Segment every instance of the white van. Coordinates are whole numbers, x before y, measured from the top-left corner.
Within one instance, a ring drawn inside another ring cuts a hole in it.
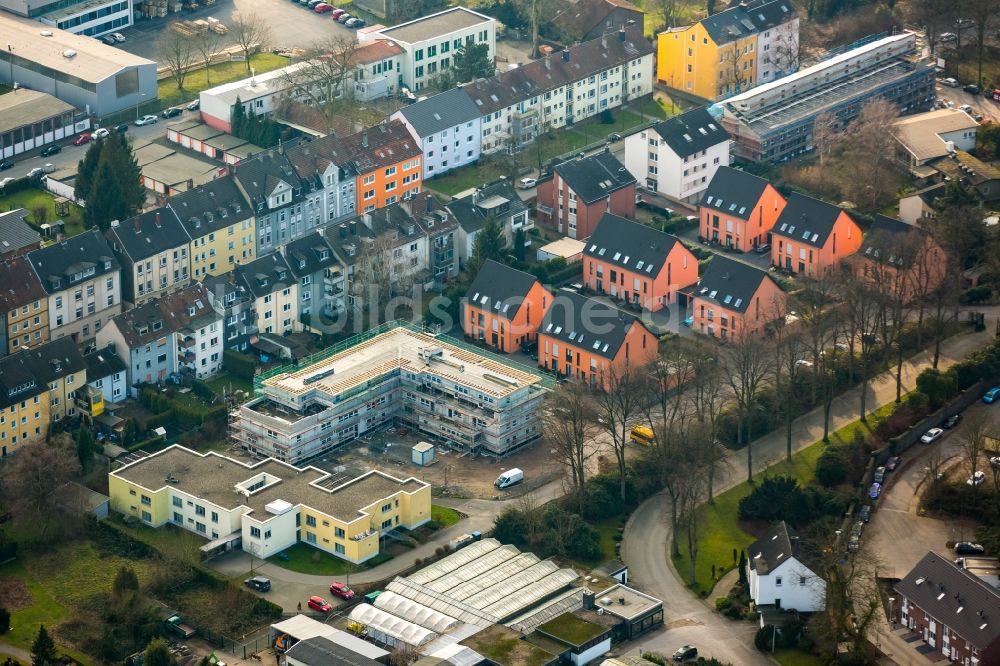
[[[497,489],[502,489],[507,488],[524,480],[524,474],[522,470],[518,468],[513,468],[501,474],[496,480],[494,484]]]

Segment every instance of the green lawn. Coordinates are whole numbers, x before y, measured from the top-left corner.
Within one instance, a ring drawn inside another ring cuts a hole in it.
[[[455,524],[461,520],[461,514],[457,511],[451,508],[437,505],[432,505],[432,520],[438,523],[443,527],[447,527]]]
[[[208,540],[184,529],[168,524],[159,528],[155,528],[139,523],[130,526],[125,524],[119,515],[110,519],[115,526],[138,541],[146,544],[165,556],[184,561],[194,565],[200,563],[200,555],[199,550]]]
[[[132,560],[99,552],[92,541],[74,541],[50,547],[46,553],[24,556],[24,561],[13,561],[0,567],[0,586],[5,578],[19,579],[25,583],[32,597],[31,605],[12,613],[12,631],[2,637],[3,642],[29,650],[41,623],[51,632],[61,622],[74,619],[74,612],[94,607],[110,591],[117,572],[124,566],[131,567],[143,585],[152,576],[152,562],[148,560]],[[80,664],[93,661],[67,646],[59,645],[60,652],[73,656]]]
[[[820,657],[796,648],[777,649],[772,656],[783,666],[823,666],[826,662]]]
[[[184,90],[178,90],[173,76],[158,81],[159,109],[195,99],[200,91],[222,84],[250,77],[245,61],[230,61],[212,65],[208,70],[203,68],[189,73],[184,80]],[[288,57],[267,53],[252,55],[249,62],[257,75],[288,65],[289,61]],[[211,83],[208,82],[210,72]]]
[[[224,390],[243,390],[252,396],[253,390],[253,382],[225,372],[205,381],[218,395],[222,395]]]
[[[734,547],[737,551],[746,549],[756,538],[739,527],[737,516],[739,501],[752,491],[750,483],[744,482],[715,497],[715,504],[703,504],[697,511],[699,524],[699,545],[696,566],[696,592],[706,595],[711,591],[715,581],[734,566],[732,555]],[[808,484],[814,477],[815,462],[823,451],[823,441],[818,441],[808,447],[794,454],[791,463],[784,460],[757,474],[755,479],[765,475],[788,475],[797,478],[802,485]],[[689,576],[690,560],[684,538],[680,542],[680,555],[673,558],[676,569],[686,582]],[[712,564],[716,565],[716,579],[712,578]]]
[[[362,570],[364,566],[354,564],[301,542],[299,542],[283,551],[282,555],[287,557],[287,560],[274,556],[268,559],[270,563],[289,570],[307,574],[335,576]]]
[[[45,206],[47,210],[46,222],[50,224],[61,218],[55,212],[55,196],[48,192],[38,189],[28,189],[0,197],[0,211],[7,211],[23,207],[32,213],[28,221],[36,225],[34,210],[39,206]],[[82,219],[82,209],[74,204],[69,204],[69,214],[61,219],[66,223],[65,233],[68,237],[76,235],[84,231]]]
[[[479,165],[471,165],[454,170],[442,176],[437,177],[425,182],[425,186],[429,189],[449,196],[453,196],[459,193],[498,179],[504,172],[496,165],[487,162]]]

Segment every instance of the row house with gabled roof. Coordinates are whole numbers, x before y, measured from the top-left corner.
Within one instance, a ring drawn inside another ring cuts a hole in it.
[[[244,196],[250,203],[255,219],[256,241],[255,250],[256,256],[260,257],[326,223],[323,217],[323,203],[324,191],[322,184],[313,178],[302,179],[282,149],[261,152],[242,161],[233,168],[233,177]]]
[[[236,281],[243,284],[252,299],[256,326],[259,333],[281,335],[301,330],[298,308],[299,300],[299,285],[284,256],[280,253],[275,252],[248,263],[237,266],[234,272]]]
[[[786,294],[772,277],[765,271],[721,254],[715,254],[700,279],[692,299],[692,329],[700,333],[724,340],[745,335],[763,335],[768,324],[785,316]]]
[[[189,245],[190,239],[173,209],[163,206],[140,213],[120,223],[113,221],[106,235],[112,251],[122,267],[122,302],[128,306],[134,306],[184,287],[191,281]]]
[[[797,193],[792,193],[772,229],[772,265],[791,274],[817,276],[829,273],[845,258],[857,252],[862,243],[862,230],[849,214],[838,206]]]
[[[50,340],[50,334],[48,315],[48,297],[38,276],[25,256],[12,256],[0,261],[0,357],[42,344]]]
[[[462,325],[465,336],[500,352],[510,353],[536,340],[538,329],[553,300],[553,294],[535,276],[492,260],[487,260],[480,269],[468,290],[462,304]]]
[[[728,249],[746,253],[770,244],[770,232],[786,204],[785,198],[765,179],[728,166],[720,166],[704,192],[699,205],[699,236],[703,239]]]

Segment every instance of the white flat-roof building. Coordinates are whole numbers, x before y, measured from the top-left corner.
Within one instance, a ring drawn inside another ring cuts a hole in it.
[[[141,102],[148,102],[157,99],[156,63],[104,44],[98,40],[51,27],[33,20],[3,14],[0,18],[0,83],[11,85],[15,83],[33,90],[45,92],[90,114],[101,117],[134,107]]]
[[[52,6],[59,8],[41,15],[37,18],[42,23],[80,35],[93,36],[104,34],[132,25],[133,5],[132,0],[84,0],[67,6],[59,6],[63,3],[53,3]]]
[[[294,463],[317,456],[395,420],[439,440],[445,440],[464,449],[501,456],[541,435],[541,403],[546,392],[544,378],[526,369],[468,349],[446,339],[393,323],[363,334],[324,359],[310,363],[299,370],[263,376],[256,397],[231,413],[231,430],[234,438],[249,452]]]
[[[455,52],[467,44],[487,44],[491,61],[496,57],[496,19],[463,7],[454,7],[440,12],[395,26],[359,35],[360,40],[388,39],[399,45],[405,53],[400,57],[399,76],[400,84],[414,90],[420,90],[433,83],[453,65]]]
[[[84,131],[90,127],[89,119],[79,114],[72,106],[45,93],[20,88],[0,96],[0,158],[9,158],[49,143],[70,137],[77,132]]]

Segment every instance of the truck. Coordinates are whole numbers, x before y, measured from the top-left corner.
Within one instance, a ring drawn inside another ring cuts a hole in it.
[[[183,623],[182,617],[177,613],[173,611],[164,621],[167,631],[175,634],[185,639],[191,638],[196,634],[195,629],[188,625]]]
[[[524,474],[522,470],[518,468],[513,468],[506,471],[499,476],[494,483],[494,484],[497,489],[502,489],[507,488],[524,480]]]

